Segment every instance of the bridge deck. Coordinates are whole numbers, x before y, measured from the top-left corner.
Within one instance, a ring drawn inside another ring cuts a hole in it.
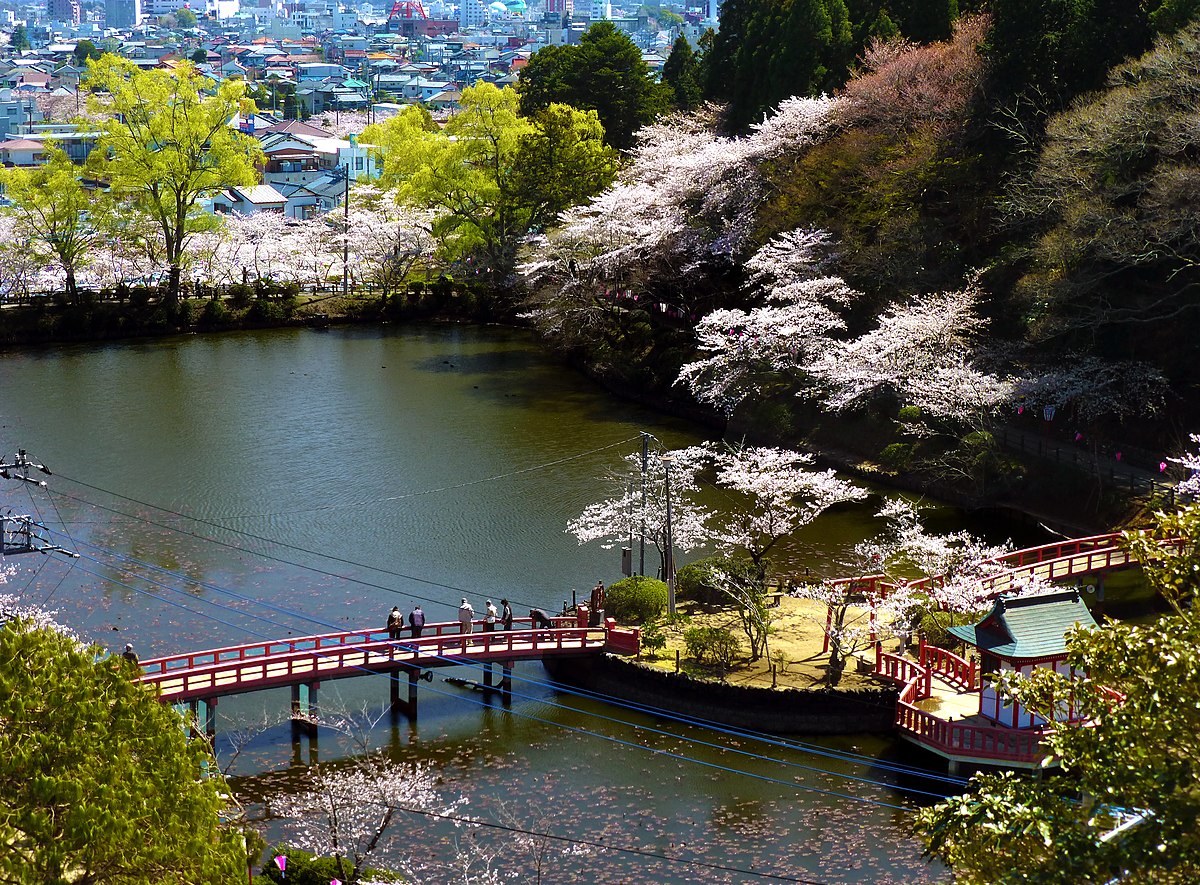
[[[574,618],[555,618],[553,628],[524,627],[510,631],[460,633],[458,622],[427,624],[423,636],[391,639],[385,631],[360,631],[291,638],[170,656],[144,661],[141,683],[158,686],[163,702],[180,702],[367,674],[407,669],[536,660],[546,657],[603,654],[610,645],[608,629],[575,626]]]

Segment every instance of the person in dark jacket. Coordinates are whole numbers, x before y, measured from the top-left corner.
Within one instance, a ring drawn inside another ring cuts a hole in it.
[[[502,607],[501,618],[502,628],[507,631],[513,630],[513,613],[509,602],[506,598],[502,598],[501,603]]]
[[[421,637],[426,620],[425,614],[419,605],[416,605],[413,610],[408,616],[408,620],[413,637]]]
[[[398,606],[394,606],[387,618],[386,627],[390,639],[394,640],[401,638],[403,626],[403,616]]]

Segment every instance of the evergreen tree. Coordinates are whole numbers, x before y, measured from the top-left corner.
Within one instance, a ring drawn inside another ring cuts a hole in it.
[[[534,54],[519,76],[520,112],[526,116],[531,116],[557,102],[570,105],[578,110],[595,110],[603,127],[607,143],[619,149],[627,149],[633,146],[636,131],[653,120],[667,105],[669,96],[665,88],[654,81],[639,48],[610,22],[602,21],[591,26],[583,36],[578,46],[547,47]]]
[[[14,28],[10,37],[10,45],[13,50],[26,50],[32,48],[29,41],[26,26],[23,24],[17,24]]]
[[[662,82],[671,88],[673,93],[672,104],[678,109],[688,111],[698,106],[702,98],[699,79],[701,70],[696,56],[686,38],[680,34],[675,41],[662,70]]]

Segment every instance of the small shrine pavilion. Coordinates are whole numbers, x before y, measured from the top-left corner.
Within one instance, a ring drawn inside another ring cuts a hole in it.
[[[998,693],[992,679],[986,678],[987,674],[1013,670],[1028,676],[1035,667],[1047,667],[1066,676],[1072,675],[1066,660],[1065,634],[1074,626],[1095,627],[1096,623],[1076,588],[1024,597],[999,596],[990,611],[978,624],[948,628],[953,635],[979,651],[982,680],[979,714],[988,720],[1009,728],[1033,728],[1046,724],[1045,719]],[[1056,712],[1055,718],[1062,721],[1074,718],[1075,711],[1068,706]]]

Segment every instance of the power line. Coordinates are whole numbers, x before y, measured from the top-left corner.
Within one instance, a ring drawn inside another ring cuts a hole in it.
[[[595,699],[616,707],[668,719],[695,727],[702,727],[731,736],[750,738],[769,745],[838,758],[831,753],[817,753],[815,748],[720,724],[672,713],[660,708],[632,703],[604,694],[520,676],[518,681],[587,699]],[[588,713],[591,717],[661,735],[688,740],[694,744],[808,771],[933,798],[941,798],[942,794],[904,787],[812,766],[803,765],[709,742],[692,739],[649,726],[638,725],[597,713]],[[259,605],[272,611],[323,627],[338,629],[339,625],[296,610],[258,600],[221,586],[189,577],[135,558],[113,553],[98,545],[84,545],[114,555],[121,560],[254,605]],[[893,772],[961,785],[966,781],[906,767],[895,767]],[[208,604],[276,626],[285,626],[269,618],[209,600],[201,600]],[[482,671],[485,666],[472,662],[462,662],[447,656],[435,656],[440,660]],[[179,594],[184,591],[126,569],[121,570]],[[888,769],[887,765],[872,759],[872,766]],[[521,699],[538,700],[542,699],[517,693]],[[858,762],[843,755],[839,761]]]
[[[590,716],[696,745],[731,752],[758,760],[842,778],[888,789],[897,789],[893,786],[881,782],[788,762],[735,748],[729,748],[707,742],[698,741],[666,731],[589,713]],[[751,778],[833,797],[846,798],[895,810],[906,811],[904,807],[843,793],[749,772],[701,760],[678,752],[654,749],[655,753],[732,774],[740,774]],[[142,589],[81,567],[81,571],[130,589],[148,595],[201,617],[210,619],[269,641],[276,637],[238,626],[227,620],[195,609],[189,606],[159,597]],[[579,727],[566,725],[529,714],[517,713],[520,717],[586,736],[599,738],[622,746],[646,749],[639,744]],[[262,616],[241,611],[211,600],[205,600],[209,605],[266,622],[274,626],[282,626]],[[130,572],[136,578],[181,594],[186,592],[138,574]],[[101,566],[110,565],[87,554],[80,554],[84,558]],[[455,658],[438,656],[454,665],[473,666],[469,664],[462,664]],[[354,667],[366,675],[380,675],[364,667]],[[455,697],[460,694],[433,689],[434,693]],[[542,701],[541,699],[518,694],[521,699]],[[561,709],[566,709],[559,705],[551,702],[551,706]],[[474,701],[481,706],[490,706],[484,702]],[[937,795],[912,790],[930,796]]]
[[[334,504],[319,506],[311,506],[299,509],[275,512],[211,517],[210,519],[223,521],[276,517],[300,513],[319,512],[352,508],[422,497],[449,491],[457,490],[535,472],[581,459],[636,440],[639,437],[632,437],[584,452],[501,474],[432,489],[342,504]]]
[[[183,529],[130,514],[73,496],[63,494],[69,499],[115,513],[133,520],[180,533],[252,555],[260,555],[265,558],[334,578],[338,578],[362,585],[395,593],[401,592],[385,586],[338,574],[265,554],[260,554],[235,545],[209,538]],[[659,708],[629,704],[611,696],[589,692],[581,689],[574,692],[584,696],[590,696],[596,699],[619,707],[623,706],[632,709],[636,709],[648,714],[686,722],[690,717],[682,717]],[[896,772],[924,778],[930,780],[939,780],[958,785],[966,782],[962,779],[939,775],[912,768],[899,768],[870,757],[861,757],[863,764],[890,769]],[[205,521],[175,511],[165,510],[155,505],[125,496],[72,479],[68,476],[64,478],[97,491],[130,501],[139,505],[166,512],[181,518],[204,523]],[[320,557],[326,554],[293,545],[289,545],[256,535],[247,535],[271,543],[275,543]],[[723,729],[716,723],[695,719],[690,724],[711,728],[718,731]],[[409,592],[404,595],[423,601],[441,605],[445,603],[441,600],[425,597]],[[325,626],[337,626],[288,610],[288,614]],[[426,583],[463,593],[469,592],[453,586],[430,581],[424,581]],[[420,581],[425,579],[416,578],[381,569],[375,569],[384,573]],[[353,561],[329,557],[344,562],[367,568],[375,567]],[[753,732],[726,731],[741,736],[754,737]],[[234,593],[212,585],[206,585],[211,589],[219,592]],[[260,604],[259,600],[253,600],[248,597],[241,597],[255,604]],[[197,582],[185,576],[185,580],[204,586],[203,582]],[[228,529],[236,534],[247,534],[234,529]],[[561,686],[555,685],[556,689],[563,690]],[[924,791],[915,790],[911,792],[923,793]],[[842,756],[847,761],[855,760]]]

